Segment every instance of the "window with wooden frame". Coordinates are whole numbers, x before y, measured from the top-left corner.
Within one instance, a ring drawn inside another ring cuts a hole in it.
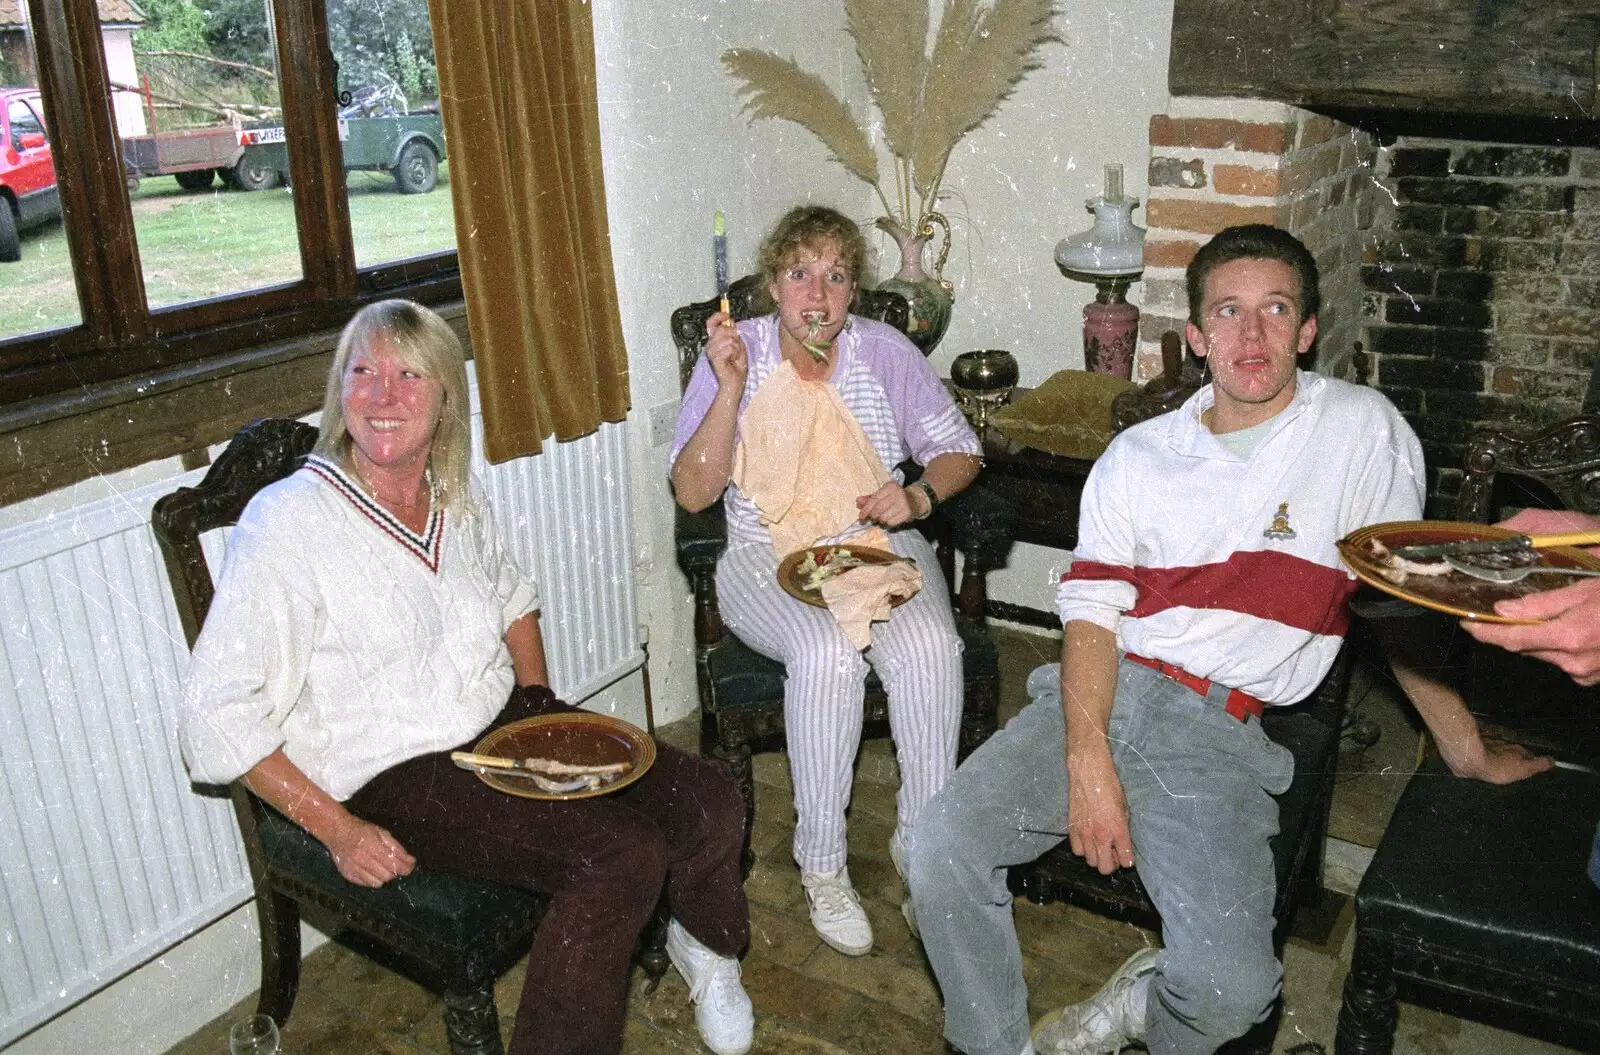
[[[111,0],[0,0],[0,66],[34,65],[27,83],[37,84],[57,179],[60,253],[51,306],[34,290],[32,308],[6,316],[3,287],[39,278],[49,261],[25,232],[19,262],[0,263],[0,408],[125,380],[208,372],[263,348],[340,326],[362,303],[395,295],[432,303],[461,298],[447,164],[425,0],[162,0],[137,5]],[[204,18],[231,17],[229,41],[260,33],[256,54],[198,54],[179,33],[151,35],[151,8],[178,29],[191,12]],[[30,48],[6,47],[6,3],[15,4]],[[187,78],[170,73],[185,63],[203,63],[221,73]],[[210,124],[194,124],[195,112],[212,114]]]

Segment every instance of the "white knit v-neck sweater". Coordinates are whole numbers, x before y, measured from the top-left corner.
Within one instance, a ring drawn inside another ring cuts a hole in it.
[[[515,677],[502,635],[515,620],[539,607],[539,594],[504,551],[486,503],[477,497],[464,509],[435,509],[423,533],[414,533],[376,504],[335,465],[315,456],[295,474],[263,490],[252,500],[231,537],[214,603],[195,647],[185,690],[180,744],[191,775],[198,782],[225,783],[239,777],[279,747],[311,780],[338,800],[346,799],[376,774],[410,757],[462,743],[485,729],[507,700]]]

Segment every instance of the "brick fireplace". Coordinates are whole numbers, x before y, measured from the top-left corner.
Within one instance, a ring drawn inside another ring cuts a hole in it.
[[[1155,115],[1150,122],[1149,194],[1142,298],[1140,376],[1160,372],[1159,343],[1162,332],[1181,329],[1187,314],[1183,272],[1199,247],[1219,230],[1241,223],[1269,223],[1300,236],[1317,258],[1322,279],[1323,305],[1313,357],[1318,370],[1346,376],[1361,322],[1361,266],[1365,232],[1372,222],[1374,189],[1371,175],[1376,147],[1371,136],[1338,121],[1285,104],[1250,100],[1174,98],[1167,114]]]
[[[1401,136],[1380,148],[1370,133],[1289,104],[1233,99],[1174,98],[1169,113],[1152,117],[1139,376],[1159,372],[1159,335],[1181,327],[1186,312],[1182,270],[1209,235],[1233,223],[1270,222],[1299,235],[1316,255],[1322,274],[1323,306],[1313,368],[1336,376],[1353,377],[1356,341],[1371,353],[1372,382],[1397,404],[1421,437],[1430,467],[1428,516],[1452,516],[1466,438],[1484,424],[1540,425],[1580,411],[1600,349],[1600,151],[1578,147],[1512,145]]]

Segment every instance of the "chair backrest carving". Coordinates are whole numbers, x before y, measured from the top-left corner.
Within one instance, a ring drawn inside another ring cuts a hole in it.
[[[1534,479],[1549,489],[1566,508],[1600,515],[1600,415],[1585,415],[1570,418],[1538,431],[1483,429],[1472,436],[1465,461],[1465,476],[1458,501],[1458,517],[1462,520],[1484,523],[1498,518],[1494,497],[1496,477],[1504,472]]]
[[[1162,335],[1161,344],[1163,367],[1162,374],[1143,385],[1117,395],[1112,402],[1112,429],[1117,432],[1154,417],[1177,409],[1202,385],[1201,371],[1190,364],[1197,361],[1188,355],[1178,332],[1169,330]]]
[[[177,490],[157,501],[152,512],[152,527],[161,547],[186,640],[192,649],[214,596],[213,579],[200,544],[200,537],[209,530],[234,525],[252,497],[264,487],[293,473],[313,447],[319,431],[313,426],[290,419],[261,419],[241,428],[198,485]]]
[[[707,340],[705,321],[720,309],[720,299],[713,298],[677,308],[671,316],[671,331],[679,356],[680,389],[685,387]],[[859,289],[850,310],[857,316],[884,322],[905,333],[909,323],[909,307],[903,297],[891,291]],[[729,310],[735,320],[743,320],[772,312],[776,307],[767,291],[763,276],[752,273],[729,285]]]

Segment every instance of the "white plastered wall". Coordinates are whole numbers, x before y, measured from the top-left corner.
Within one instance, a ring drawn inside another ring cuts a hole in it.
[[[760,235],[788,205],[807,199],[833,205],[867,223],[875,214],[876,195],[837,166],[808,132],[780,122],[747,123],[738,113],[731,80],[717,60],[729,46],[765,47],[791,56],[843,92],[860,115],[869,113],[852,40],[843,30],[842,4],[783,0],[593,0],[608,206],[624,334],[631,366],[636,552],[640,620],[649,628],[653,695],[658,722],[687,716],[696,709],[690,598],[674,559],[665,445],[653,442],[652,410],[675,409],[679,383],[667,321],[673,307],[711,295],[710,228],[715,209],[728,216],[731,269],[736,276],[752,270]],[[1024,384],[1037,384],[1058,369],[1082,366],[1081,312],[1094,290],[1063,278],[1052,261],[1055,241],[1090,225],[1083,201],[1099,192],[1103,163],[1122,161],[1129,193],[1144,198],[1148,116],[1165,108],[1172,0],[1130,0],[1118,5],[1066,5],[1057,23],[1066,44],[1047,44],[1035,69],[989,123],[968,136],[952,158],[946,183],[956,241],[945,273],[956,285],[955,320],[932,361],[942,375],[958,352],[985,347],[1008,347],[1018,358]],[[6,1055],[38,1055],[114,1044],[127,1055],[160,1054],[257,986],[253,910],[243,909],[9,1047]],[[1019,546],[1010,568],[991,576],[991,597],[1049,608],[1058,552]],[[893,271],[888,240],[874,235],[885,264]]]

